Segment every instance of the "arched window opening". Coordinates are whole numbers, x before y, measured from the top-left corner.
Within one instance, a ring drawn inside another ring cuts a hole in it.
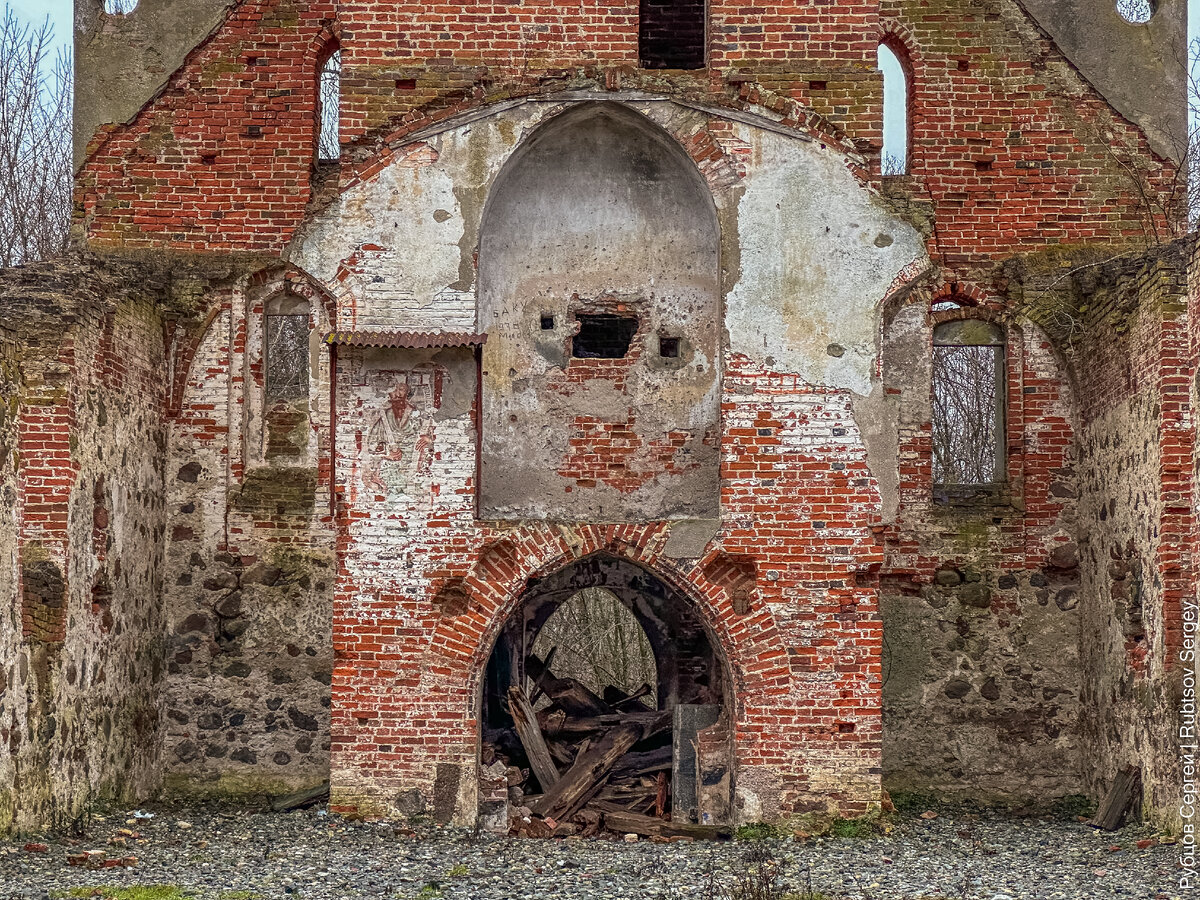
[[[318,138],[318,161],[337,161],[340,156],[339,129],[339,118],[341,63],[340,50],[334,50],[320,68],[318,90],[317,116]]]
[[[1003,450],[1005,347],[1004,334],[998,326],[974,318],[941,323],[934,330],[932,376],[932,402],[933,480],[936,485],[990,485],[1004,481]]]
[[[1155,14],[1155,6],[1152,0],[1117,0],[1116,5],[1117,11],[1125,21],[1131,24],[1147,24]]]
[[[639,57],[641,67],[652,69],[699,69],[706,65],[706,0],[641,0],[639,11]]]
[[[104,12],[111,15],[125,15],[135,10],[138,5],[139,0],[105,0],[104,5]]]
[[[900,175],[909,172],[909,156],[910,104],[908,76],[905,65],[892,47],[885,43],[878,46],[878,65],[883,74],[884,96],[883,143],[881,165],[882,175]]]
[[[534,641],[533,652],[540,659],[547,662],[547,668],[555,677],[576,679],[608,703],[620,703],[626,698],[638,698],[627,702],[626,707],[657,708],[657,675],[653,651],[644,630],[630,611],[614,594],[601,588],[586,588],[575,594],[552,614]]]

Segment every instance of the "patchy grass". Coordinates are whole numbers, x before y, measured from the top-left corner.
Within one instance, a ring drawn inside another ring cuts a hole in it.
[[[422,887],[416,896],[417,900],[435,900],[442,897],[442,889],[439,883],[431,882]]]
[[[75,887],[65,891],[53,891],[49,896],[55,900],[62,900],[62,898],[102,898],[102,900],[187,900],[195,895],[183,891],[176,885],[151,884],[126,887],[115,887],[109,886]]]
[[[865,839],[873,836],[878,832],[874,821],[864,818],[854,818],[850,819],[838,817],[833,819],[830,824],[829,833],[832,837],[855,839]]]
[[[447,871],[446,876],[449,878],[456,878],[468,876],[470,871],[466,864],[458,863]]]
[[[892,803],[898,813],[919,813],[937,807],[940,803],[933,794],[916,791],[898,791],[891,794]]]
[[[742,825],[737,827],[734,834],[736,841],[755,841],[788,837],[792,835],[791,830],[781,825],[760,822]]]
[[[1079,817],[1091,817],[1096,813],[1097,805],[1093,800],[1083,795],[1070,795],[1056,800],[1050,805],[1050,813],[1058,818],[1073,820]]]
[[[219,896],[220,900],[262,900],[262,895],[246,890],[230,890],[222,892]]]

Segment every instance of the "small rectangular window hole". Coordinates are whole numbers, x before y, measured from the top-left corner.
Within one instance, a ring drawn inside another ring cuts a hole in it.
[[[659,337],[659,348],[660,356],[664,358],[679,358],[679,337]]]
[[[819,91],[823,91],[827,89],[827,81],[823,80],[813,80],[809,82],[809,90]]]
[[[405,91],[411,91],[416,89],[417,83],[415,78],[404,78],[402,79],[397,79],[395,83],[396,90]]]
[[[572,356],[578,358],[594,358],[619,359],[627,355],[632,339],[638,328],[638,318],[608,314],[581,314],[576,317],[580,324],[579,332],[574,336],[572,346]]]
[[[540,326],[541,330],[553,330],[555,327],[555,321],[553,315],[549,314],[542,314],[540,318]]]

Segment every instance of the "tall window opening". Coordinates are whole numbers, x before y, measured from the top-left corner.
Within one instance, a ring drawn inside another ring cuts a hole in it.
[[[706,0],[640,0],[639,57],[641,67],[652,69],[699,69],[706,65]]]
[[[934,330],[932,377],[933,482],[938,485],[988,485],[1003,481],[1003,450],[1005,343],[1002,330],[993,324],[973,319],[941,323]]]
[[[309,387],[309,314],[307,304],[297,298],[287,296],[276,299],[269,307],[265,316],[265,343],[264,352],[265,396],[269,403],[281,400],[292,400],[307,396]]]
[[[884,85],[883,124],[882,175],[906,174],[909,170],[909,141],[910,117],[909,74],[905,65],[894,49],[887,44],[880,44],[878,50],[878,66],[882,72]]]
[[[341,65],[340,50],[334,50],[321,67],[319,73],[317,115],[318,137],[318,161],[336,161],[340,156],[339,129],[339,116]]]

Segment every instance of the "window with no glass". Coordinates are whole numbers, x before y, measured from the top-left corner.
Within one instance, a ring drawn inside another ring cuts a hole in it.
[[[580,324],[578,333],[574,336],[572,344],[572,356],[578,358],[593,358],[618,359],[626,356],[638,327],[637,317],[622,316],[610,314],[580,314],[576,317]]]
[[[1003,450],[1005,345],[1003,331],[997,326],[974,318],[939,324],[934,331],[932,377],[933,482],[939,485],[988,485],[1004,481]]]
[[[309,318],[307,314],[270,314],[265,317],[266,344],[265,349],[266,399],[270,403],[280,400],[291,400],[307,396],[309,384]]]

